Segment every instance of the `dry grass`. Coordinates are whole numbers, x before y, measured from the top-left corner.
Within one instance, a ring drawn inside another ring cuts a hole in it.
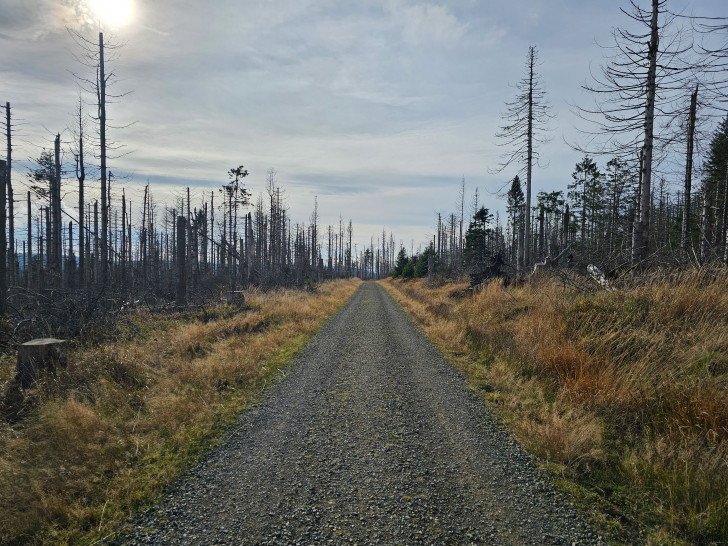
[[[518,289],[506,289],[497,281],[472,296],[464,296],[465,285],[454,284],[429,288],[421,282],[384,282],[389,291],[414,315],[429,336],[451,355],[454,362],[500,411],[524,444],[565,476],[597,493],[612,514],[606,517],[617,540],[663,543],[685,542],[706,544],[728,541],[728,275],[724,273],[691,271],[613,291],[587,294],[544,279]]]
[[[131,339],[93,348],[79,348],[70,356],[68,368],[42,380],[26,393],[28,409],[20,420],[13,423],[0,419],[0,544],[82,543],[111,533],[143,504],[149,502],[211,442],[224,425],[231,423],[282,365],[286,364],[329,315],[342,305],[357,288],[359,281],[338,281],[324,284],[316,294],[288,291],[248,294],[246,312],[190,317],[158,317],[140,314],[131,319]],[[0,365],[0,401],[12,372],[11,357],[5,357]]]

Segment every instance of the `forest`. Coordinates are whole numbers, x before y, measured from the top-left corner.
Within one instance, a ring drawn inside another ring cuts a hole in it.
[[[259,396],[326,322],[368,280],[377,280],[406,309],[526,448],[608,536],[623,543],[723,543],[728,537],[728,423],[726,419],[728,266],[728,20],[674,11],[671,0],[626,3],[601,62],[582,84],[592,102],[573,104],[580,139],[562,144],[579,157],[564,189],[537,190],[539,168],[548,165],[543,146],[557,137],[548,89],[538,72],[544,59],[535,44],[527,49],[521,75],[493,133],[502,151],[499,162],[482,167],[499,178],[502,210],[487,206],[480,189],[469,190],[465,177],[455,187],[454,211],[436,213],[419,249],[385,228],[357,245],[356,217],[323,224],[316,195],[309,218],[294,218],[275,169],[267,171],[264,192],[254,196],[248,183],[250,158],[239,157],[220,167],[218,187],[179,187],[172,203],[158,200],[149,182],[133,203],[126,178],[114,175],[115,163],[124,153],[123,128],[114,126],[112,112],[135,98],[115,90],[122,47],[105,35],[69,31],[75,46],[73,71],[79,90],[69,127],[54,128],[55,141],[33,158],[14,158],[24,115],[10,100],[2,104],[3,157],[0,168],[0,354],[0,544],[84,542],[108,539],[180,476]],[[60,338],[68,357],[51,373],[37,374],[29,386],[16,369],[17,350],[33,338]]]
[[[585,274],[588,264],[593,264],[609,279],[657,268],[681,268],[728,263],[728,119],[727,115],[728,28],[725,19],[700,18],[671,12],[669,2],[654,1],[649,9],[633,2],[623,13],[627,25],[612,30],[613,43],[604,46],[606,62],[582,86],[593,98],[593,104],[573,106],[580,123],[581,142],[564,143],[584,155],[574,167],[566,190],[532,192],[532,179],[541,159],[540,147],[552,137],[552,108],[538,72],[540,61],[536,45],[528,48],[523,76],[515,85],[516,96],[506,102],[501,126],[495,134],[504,151],[501,163],[491,169],[493,173],[516,173],[499,191],[506,204],[504,216],[483,206],[477,190],[467,202],[465,179],[461,184],[457,210],[449,214],[438,213],[431,242],[423,252],[409,256],[405,247],[399,249],[393,275],[407,278],[427,276],[427,264],[449,279],[470,274],[474,285],[490,277],[516,278],[545,267],[559,266]]]
[[[458,211],[438,214],[429,245],[415,253],[385,229],[362,248],[352,248],[353,221],[340,218],[338,225],[320,226],[318,201],[307,221],[291,218],[274,168],[267,173],[265,192],[254,198],[246,185],[247,170],[243,164],[227,170],[227,181],[193,198],[188,187],[171,203],[158,203],[148,183],[139,204],[127,199],[123,179],[116,179],[108,163],[121,155],[123,144],[106,136],[110,130],[123,134],[108,122],[107,107],[132,99],[112,90],[118,82],[113,64],[123,52],[118,44],[73,31],[79,94],[74,119],[49,149],[44,149],[24,174],[13,169],[14,108],[6,101],[2,121],[5,144],[2,225],[0,236],[0,308],[13,319],[6,345],[37,335],[76,335],[91,317],[143,305],[150,307],[197,305],[246,286],[311,286],[326,279],[441,276],[448,279],[470,274],[474,285],[491,276],[519,278],[541,267],[560,266],[583,273],[591,263],[608,278],[660,266],[681,267],[728,262],[728,121],[726,107],[728,50],[725,20],[673,13],[669,2],[654,0],[649,9],[633,3],[623,11],[625,26],[612,29],[612,43],[604,46],[606,62],[582,85],[594,98],[593,104],[575,104],[582,141],[564,143],[584,155],[574,167],[567,190],[532,192],[534,173],[538,173],[541,146],[553,137],[552,108],[539,73],[538,47],[529,46],[522,78],[516,84],[514,97],[506,101],[499,129],[494,133],[503,151],[501,162],[488,168],[508,181],[500,188],[506,214],[483,207],[477,190],[468,198],[464,178],[460,186]],[[16,236],[16,215],[25,208],[25,239]],[[78,320],[69,320],[59,311],[70,306]]]
[[[106,42],[102,31],[95,42],[78,32],[68,30],[77,47],[80,67],[93,74],[90,79],[82,71],[75,75],[80,89],[72,126],[63,130],[72,138],[63,144],[58,133],[52,146],[30,160],[32,167],[20,176],[13,168],[14,110],[10,102],[4,104],[2,126],[5,139],[5,159],[0,160],[0,199],[6,204],[0,211],[0,312],[9,318],[0,343],[9,348],[37,336],[75,337],[133,308],[164,310],[215,304],[226,291],[230,303],[240,289],[252,286],[311,288],[329,278],[375,278],[388,274],[387,259],[373,243],[359,252],[352,248],[353,223],[340,218],[338,225],[320,226],[317,198],[308,223],[291,219],[274,168],[267,173],[265,193],[254,198],[244,182],[249,173],[243,164],[228,170],[227,181],[192,200],[188,186],[175,203],[157,203],[149,184],[145,185],[141,204],[127,199],[123,178],[117,180],[109,166],[123,145],[108,138],[107,103],[117,104],[119,97],[106,89],[115,83],[116,76],[109,66],[109,56],[118,54],[118,45]],[[25,238],[19,240],[15,232],[18,208],[25,207]],[[391,233],[389,246],[381,248],[382,253],[394,245]],[[26,191],[18,199],[18,185]],[[92,103],[93,114],[84,111]]]

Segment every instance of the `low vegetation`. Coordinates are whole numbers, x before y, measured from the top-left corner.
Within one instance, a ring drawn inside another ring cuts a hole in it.
[[[229,307],[170,315],[132,314],[117,341],[96,347],[81,346],[73,349],[66,369],[43,378],[25,393],[20,414],[0,422],[0,544],[87,542],[107,536],[139,508],[152,500],[229,425],[332,313],[347,300],[360,282],[339,280],[324,284],[315,292],[281,290],[247,293],[247,310],[234,313]],[[4,355],[0,364],[0,401],[6,400],[13,371],[13,355]]]
[[[618,542],[710,544],[728,542],[728,274],[724,271],[692,271],[634,281],[613,291],[569,288],[569,283],[541,277],[520,288],[506,288],[497,280],[471,294],[462,283],[428,286],[424,281],[382,281],[391,294],[416,318],[430,338],[437,342],[505,419],[525,446],[539,457],[561,485],[591,513],[594,520]]]

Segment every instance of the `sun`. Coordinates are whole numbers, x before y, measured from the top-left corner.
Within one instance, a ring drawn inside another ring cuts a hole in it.
[[[91,0],[90,3],[93,10],[98,18],[105,23],[116,26],[124,24],[131,19],[133,12],[133,0]]]

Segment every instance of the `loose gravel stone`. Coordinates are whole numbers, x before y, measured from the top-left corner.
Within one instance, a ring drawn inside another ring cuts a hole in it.
[[[581,515],[561,496],[465,382],[382,287],[366,282],[339,313],[332,318],[259,406],[245,413],[221,444],[171,489],[158,506],[142,514],[119,542],[132,545],[170,544],[604,544]]]

